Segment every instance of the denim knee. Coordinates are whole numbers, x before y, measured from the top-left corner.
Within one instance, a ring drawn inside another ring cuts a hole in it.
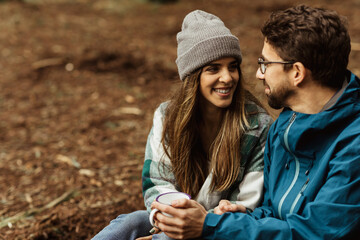
[[[131,212],[133,213],[119,215],[116,219],[114,219],[109,223],[112,224],[118,224],[127,223],[125,224],[127,228],[136,228],[140,227],[142,228],[145,226],[151,227],[149,220],[149,215],[147,211],[143,210],[138,210],[140,211]]]
[[[145,236],[149,235],[149,231],[152,227],[149,221],[149,215],[147,211],[138,211],[127,214],[120,215],[115,219],[111,221],[109,225],[99,232],[92,240],[106,240],[131,239],[135,239],[138,237]]]

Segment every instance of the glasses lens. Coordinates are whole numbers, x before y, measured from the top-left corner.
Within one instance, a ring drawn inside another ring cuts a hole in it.
[[[266,65],[262,62],[264,62],[264,59],[260,58],[258,58],[258,62],[261,73],[264,74],[266,69]]]
[[[263,75],[264,74],[265,74],[266,69],[266,65],[263,63],[261,64],[260,65],[260,69]]]

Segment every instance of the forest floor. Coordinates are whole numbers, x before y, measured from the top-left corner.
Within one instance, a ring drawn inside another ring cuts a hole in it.
[[[179,82],[175,64],[176,52],[176,35],[186,14],[195,9],[201,9],[218,15],[239,39],[244,57],[242,67],[247,88],[264,102],[263,84],[255,78],[257,59],[261,52],[263,40],[259,28],[272,10],[288,8],[299,1],[272,0],[268,1],[258,0],[182,0],[167,4],[152,3],[144,0],[0,0],[0,239],[89,239],[104,227],[117,215],[144,208],[141,190],[141,172],[147,135],[151,127],[154,110],[176,87]],[[353,44],[349,68],[359,76],[360,48],[360,0],[339,1],[333,0],[301,1],[316,6],[331,8],[348,17],[349,29]],[[278,111],[269,110],[275,119]]]

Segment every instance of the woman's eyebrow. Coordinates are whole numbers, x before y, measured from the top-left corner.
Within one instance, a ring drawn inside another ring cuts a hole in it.
[[[220,66],[223,64],[219,63],[210,63],[208,64],[204,67],[209,66]],[[235,61],[230,62],[228,65],[237,64],[237,60],[233,60]]]
[[[218,63],[210,63],[205,66],[220,66],[222,64]]]

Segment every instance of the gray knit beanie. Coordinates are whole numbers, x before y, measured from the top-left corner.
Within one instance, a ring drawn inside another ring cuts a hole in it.
[[[238,38],[231,34],[230,30],[226,27],[222,21],[216,16],[200,10],[196,10],[189,13],[184,19],[181,30],[177,35],[178,48],[177,49],[177,57],[176,62],[181,81],[183,80],[190,74],[197,69],[215,60],[225,57],[235,57],[238,61],[240,65],[242,59],[239,42]]]

